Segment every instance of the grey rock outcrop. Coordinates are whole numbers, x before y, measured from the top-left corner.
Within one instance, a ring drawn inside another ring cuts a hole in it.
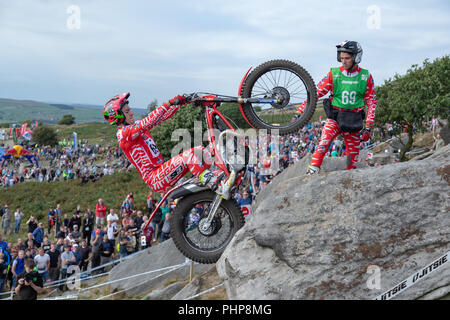
[[[110,284],[111,290],[122,290],[126,289],[126,296],[132,296],[139,295],[160,288],[166,283],[175,279],[184,280],[189,277],[190,269],[189,264],[172,271],[164,270],[133,277],[130,276],[181,264],[185,262],[185,258],[178,250],[171,239],[157,245],[141,251],[136,254],[132,257],[123,261],[114,267],[110,272],[109,281],[116,281]],[[210,269],[215,265],[207,264],[194,264],[194,275],[202,274]]]
[[[376,167],[365,167],[350,171],[332,169],[345,169],[345,160],[326,158],[320,175],[306,176],[305,171],[310,159],[305,158],[275,178],[257,197],[253,215],[242,229],[238,231],[216,265],[219,276],[224,282],[229,299],[373,299],[420,270],[450,250],[450,160],[450,146],[446,146],[424,160],[392,164]],[[426,297],[438,298],[449,290],[436,290],[450,285],[450,262],[397,295],[393,299],[414,299]],[[380,269],[380,289],[369,289],[368,282],[371,276],[367,271],[371,265]]]

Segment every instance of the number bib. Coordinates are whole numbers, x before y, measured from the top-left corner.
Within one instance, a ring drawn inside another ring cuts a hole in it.
[[[333,96],[332,105],[340,108],[349,109],[353,109],[364,106],[364,95],[366,91],[367,83],[369,76],[369,72],[365,69],[361,69],[361,72],[357,75],[353,77],[347,77],[341,72],[339,68],[332,68],[333,84]]]
[[[156,145],[152,138],[148,137],[146,140],[144,136],[145,142],[149,148],[151,152],[153,157],[158,157],[160,154],[159,150]]]

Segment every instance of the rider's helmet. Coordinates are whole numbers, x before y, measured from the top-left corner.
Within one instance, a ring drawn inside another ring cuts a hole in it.
[[[116,95],[107,102],[104,107],[103,111],[103,115],[105,119],[112,125],[116,125],[121,124],[125,121],[125,117],[121,109],[124,105],[128,103],[127,99],[131,93],[127,92],[125,93]]]
[[[340,52],[346,52],[352,54],[352,58],[353,64],[358,64],[361,62],[363,51],[361,46],[358,42],[354,41],[350,41],[346,40],[347,41],[342,42],[337,45],[336,44],[337,50],[337,62],[341,62],[340,56]]]

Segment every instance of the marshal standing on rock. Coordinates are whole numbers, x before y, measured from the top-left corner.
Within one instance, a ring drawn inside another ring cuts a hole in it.
[[[324,99],[324,107],[327,117],[318,147],[313,155],[311,164],[308,167],[307,174],[314,174],[319,173],[322,162],[332,140],[334,140],[339,134],[343,135],[347,151],[350,157],[350,162],[346,169],[356,169],[356,165],[358,160],[360,140],[368,141],[370,137],[370,129],[373,125],[377,103],[374,87],[374,80],[368,70],[360,68],[358,65],[361,61],[363,51],[359,43],[354,41],[346,41],[337,45],[337,61],[343,63],[341,67],[332,68],[325,77],[321,80],[317,86],[317,97],[319,98],[324,96],[331,91],[331,95],[329,99]],[[297,112],[301,114],[304,110],[307,100],[299,106]],[[367,105],[367,116],[364,110]],[[363,131],[364,125],[365,118],[365,128]]]

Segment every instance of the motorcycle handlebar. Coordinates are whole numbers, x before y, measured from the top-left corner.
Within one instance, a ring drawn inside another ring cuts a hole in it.
[[[226,96],[216,96],[212,95],[208,96],[201,96],[200,97],[198,93],[194,93],[190,94],[186,94],[182,95],[186,98],[187,103],[192,103],[211,102],[216,103],[227,102],[231,102],[238,103],[240,104],[249,102],[250,103],[260,102],[265,103],[261,99],[253,98],[232,97]]]

